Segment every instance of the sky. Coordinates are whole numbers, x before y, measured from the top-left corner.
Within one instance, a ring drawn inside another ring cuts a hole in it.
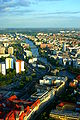
[[[80,28],[80,0],[0,0],[0,28]]]

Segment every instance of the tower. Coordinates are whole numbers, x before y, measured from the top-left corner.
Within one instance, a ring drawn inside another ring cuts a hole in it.
[[[65,53],[66,49],[66,43],[64,41],[63,46],[63,50]]]

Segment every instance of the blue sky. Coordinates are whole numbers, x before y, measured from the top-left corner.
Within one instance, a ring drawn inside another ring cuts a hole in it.
[[[0,0],[0,28],[48,28],[65,27],[69,27],[80,28],[80,0]]]

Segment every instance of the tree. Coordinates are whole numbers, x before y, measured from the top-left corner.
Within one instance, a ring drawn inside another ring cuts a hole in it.
[[[20,81],[20,86],[18,87],[23,88],[24,86],[24,82],[22,81]]]
[[[29,75],[29,80],[32,81],[32,77],[30,76]]]
[[[36,73],[32,73],[31,75],[32,77],[36,77]]]
[[[28,82],[29,81],[29,77],[26,76],[26,82]]]

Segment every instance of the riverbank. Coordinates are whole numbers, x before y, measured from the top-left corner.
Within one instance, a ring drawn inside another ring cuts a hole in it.
[[[33,48],[31,48],[31,51],[34,57],[37,57],[38,59],[46,64],[50,64],[54,67],[53,68],[61,67],[59,66],[55,66],[50,63],[47,59],[48,58],[42,57],[41,56],[39,53],[39,49],[38,51],[39,48],[34,44],[32,40],[28,39],[24,40],[27,41],[25,42],[31,46],[33,46]],[[60,69],[59,75],[63,76],[67,76],[68,78],[73,79],[77,76],[76,75],[68,71],[69,70],[62,69],[61,71]]]

